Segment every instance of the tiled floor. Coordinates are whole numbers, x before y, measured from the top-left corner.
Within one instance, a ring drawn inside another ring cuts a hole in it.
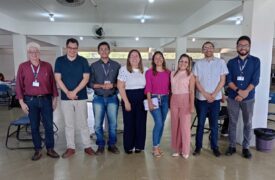
[[[160,158],[154,158],[151,154],[151,135],[153,123],[150,115],[148,115],[148,119],[146,149],[143,153],[127,155],[123,152],[122,141],[122,133],[118,134],[118,146],[121,151],[119,155],[110,154],[106,151],[104,155],[91,157],[84,154],[80,141],[80,137],[76,136],[77,146],[77,153],[71,159],[52,159],[47,157],[44,150],[42,159],[36,162],[31,161],[30,158],[33,154],[33,150],[9,150],[5,148],[4,142],[9,121],[23,114],[18,107],[8,111],[6,107],[0,107],[0,139],[2,143],[0,145],[0,180],[38,180],[49,180],[53,179],[58,180],[80,180],[84,179],[113,180],[143,180],[147,179],[158,180],[180,180],[189,179],[193,180],[197,179],[201,180],[205,179],[214,180],[275,180],[275,151],[268,153],[259,152],[252,148],[253,157],[250,161],[241,157],[241,147],[237,146],[237,153],[231,157],[222,155],[219,159],[213,156],[208,143],[208,134],[205,135],[204,142],[204,147],[200,156],[196,157],[192,156],[186,160],[180,157],[174,158],[171,156],[170,143],[170,119],[167,120],[162,145],[165,155]],[[61,154],[65,151],[64,125],[58,111],[56,113],[56,122],[59,128],[56,138],[56,150]],[[227,146],[227,140],[221,137],[219,141],[221,151],[224,152]],[[119,117],[119,124],[118,129],[122,129],[122,121],[120,112]],[[275,122],[269,123],[269,127],[275,128]],[[94,138],[92,141],[93,147],[96,148]],[[194,146],[194,136],[192,139],[192,149]]]

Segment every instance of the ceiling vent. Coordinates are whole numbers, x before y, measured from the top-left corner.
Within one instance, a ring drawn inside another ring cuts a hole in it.
[[[84,4],[85,0],[57,0],[57,2],[65,6],[73,7],[82,6],[80,5]]]

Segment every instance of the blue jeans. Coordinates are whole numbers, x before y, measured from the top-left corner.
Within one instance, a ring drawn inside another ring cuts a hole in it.
[[[152,110],[151,113],[153,117],[155,124],[153,130],[153,145],[154,147],[159,146],[163,132],[165,121],[169,108],[168,109],[169,103],[169,99],[168,95],[163,95],[159,97],[156,95],[152,95],[152,98],[157,97],[158,97],[159,101],[159,108]]]
[[[104,118],[106,113],[107,115],[109,130],[109,139],[108,144],[109,146],[117,144],[116,143],[117,139],[116,135],[117,123],[117,117],[118,113],[119,103],[117,95],[106,97],[95,95],[94,94],[93,104],[93,108],[95,120],[95,132],[97,137],[96,144],[99,146],[104,147],[105,145],[104,135],[103,126]]]
[[[28,116],[30,120],[31,127],[32,139],[34,145],[34,149],[36,150],[40,150],[42,148],[41,143],[40,126],[40,121],[42,117],[42,123],[44,127],[45,131],[45,144],[47,149],[51,149],[54,147],[54,143],[53,122],[53,115],[52,102],[52,98],[51,94],[46,96],[38,97],[28,96],[24,96],[24,101],[27,105],[29,109],[29,113]]]
[[[211,148],[214,149],[218,149],[218,119],[220,108],[220,100],[215,100],[214,102],[210,103],[209,104],[206,100],[200,101],[202,100],[196,100],[196,106],[198,118],[198,124],[196,134],[196,147],[197,149],[201,149],[202,148],[203,136],[204,128],[206,117],[210,118],[209,119],[211,134],[210,140],[211,142]]]

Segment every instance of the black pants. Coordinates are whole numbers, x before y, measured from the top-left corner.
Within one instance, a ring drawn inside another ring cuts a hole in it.
[[[131,105],[131,111],[127,111],[126,112],[124,103],[122,100],[123,119],[124,125],[124,129],[123,140],[124,150],[127,151],[131,150],[134,148],[136,149],[143,150],[145,145],[146,133],[146,125],[147,113],[144,109],[143,100],[145,99],[144,90],[145,89],[136,89],[134,90],[126,90],[126,94],[129,101]]]

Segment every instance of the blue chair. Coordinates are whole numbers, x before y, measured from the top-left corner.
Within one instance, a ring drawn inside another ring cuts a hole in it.
[[[11,89],[8,85],[4,84],[0,84],[0,104],[5,105],[10,105],[11,99]]]
[[[8,129],[6,138],[6,142],[5,144],[7,148],[12,150],[15,149],[31,149],[34,147],[32,146],[26,146],[22,147],[18,146],[9,146],[9,138],[14,135],[16,135],[16,139],[19,141],[30,141],[32,140],[31,135],[30,129],[28,132],[28,127],[30,127],[30,121],[28,117],[29,116],[24,116],[12,121],[11,121],[9,126]],[[25,135],[29,135],[31,137],[23,138],[20,135],[22,129],[25,129]],[[10,132],[12,126],[18,127],[14,131]]]
[[[23,146],[25,147],[17,146],[10,146],[9,143],[9,138],[14,135],[15,135],[17,140],[20,141],[30,141],[32,140],[30,126],[30,120],[28,116],[23,116],[19,118],[10,122],[10,124],[8,128],[6,139],[6,143],[5,144],[7,148],[12,150],[17,149],[32,149],[35,147],[31,146]],[[54,123],[53,122],[54,128],[54,134],[57,135],[58,129],[57,125]],[[25,137],[21,137],[20,134],[23,128],[24,130],[25,128],[24,136],[25,134]],[[10,128],[14,126],[18,127],[12,132],[9,131],[12,129]],[[43,138],[44,133],[45,132],[41,131],[40,132],[42,136],[42,143],[44,140],[44,136]],[[42,146],[43,148],[44,144],[44,142]]]
[[[269,97],[269,104],[275,104],[275,92],[270,92]],[[268,116],[273,115],[275,115],[275,112],[268,112]],[[275,120],[273,119],[268,118],[269,121],[271,121],[275,122]]]

